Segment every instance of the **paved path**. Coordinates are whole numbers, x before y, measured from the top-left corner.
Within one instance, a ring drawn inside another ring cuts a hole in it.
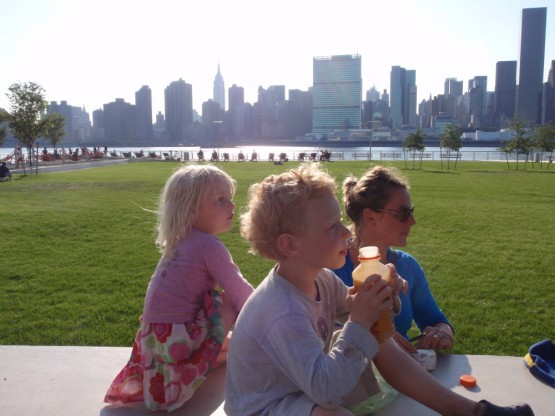
[[[113,159],[93,159],[89,161],[65,162],[39,163],[38,168],[38,173],[44,173],[68,171],[82,169],[87,169],[111,165],[130,163],[130,160],[126,158],[117,159]],[[31,167],[26,165],[25,169],[27,174],[32,174],[36,173],[36,164]],[[16,169],[10,168],[10,172],[13,174],[23,174],[24,172],[22,168]]]

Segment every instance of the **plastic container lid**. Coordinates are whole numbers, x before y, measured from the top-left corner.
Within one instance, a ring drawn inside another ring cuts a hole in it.
[[[461,376],[460,377],[460,384],[464,386],[465,387],[471,388],[472,387],[476,387],[477,383],[476,378],[470,375],[463,375]]]
[[[368,260],[378,258],[380,258],[380,255],[378,247],[374,246],[367,246],[359,249],[359,259],[364,259]]]

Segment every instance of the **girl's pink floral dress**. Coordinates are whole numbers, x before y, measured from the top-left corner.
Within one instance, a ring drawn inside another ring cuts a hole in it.
[[[129,361],[112,383],[105,397],[105,402],[116,405],[121,405],[144,401],[145,406],[152,410],[175,410],[191,398],[195,390],[205,379],[208,372],[212,370],[225,338],[223,321],[219,309],[222,303],[221,297],[217,291],[207,291],[204,296],[203,308],[198,312],[193,322],[181,324],[161,323],[142,323],[136,336]]]

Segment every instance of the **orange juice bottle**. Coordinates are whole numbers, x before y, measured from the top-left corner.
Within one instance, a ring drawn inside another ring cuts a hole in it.
[[[359,248],[359,255],[358,259],[360,263],[352,273],[354,285],[355,289],[364,282],[368,276],[377,274],[389,283],[391,282],[390,272],[388,268],[380,262],[381,256],[377,247],[373,246]],[[371,328],[371,333],[375,336],[380,344],[395,333],[395,327],[393,321],[392,311],[388,309]]]

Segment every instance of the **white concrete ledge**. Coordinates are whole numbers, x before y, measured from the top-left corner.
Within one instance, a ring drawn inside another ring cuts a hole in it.
[[[129,358],[131,348],[103,347],[5,346],[0,346],[0,416],[100,416],[162,415],[166,413],[152,412],[142,406],[116,407],[105,405],[103,399],[109,385]],[[501,406],[527,401],[532,407],[536,416],[555,416],[555,389],[539,381],[531,375],[520,357],[483,356],[479,355],[452,355],[439,357],[436,369],[431,374],[446,387],[474,400],[486,399]],[[224,416],[223,403],[225,396],[225,368],[221,367],[209,375],[208,380],[199,387],[192,400],[170,414],[178,416]],[[394,402],[375,415],[380,416],[407,415],[414,416],[431,416],[437,413],[400,394]],[[477,380],[478,386],[469,390],[458,383],[461,374],[472,374]]]
[[[166,413],[148,411],[144,406],[113,407],[103,402],[104,396],[111,382],[129,359],[131,348],[104,347],[63,347],[41,346],[0,346],[0,416],[109,416],[162,415]],[[191,400],[181,408],[171,413],[171,415],[206,416],[211,415],[224,416],[223,403],[225,396],[225,368],[222,367],[210,374],[208,379],[199,388]]]

